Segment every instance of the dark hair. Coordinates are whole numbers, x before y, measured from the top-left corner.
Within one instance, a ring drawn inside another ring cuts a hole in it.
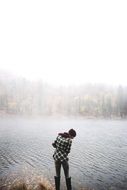
[[[70,135],[74,137],[76,137],[76,131],[73,129],[71,129],[68,131],[69,135]]]

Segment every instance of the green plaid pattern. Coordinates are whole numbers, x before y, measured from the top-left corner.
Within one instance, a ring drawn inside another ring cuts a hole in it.
[[[54,160],[56,161],[60,160],[59,161],[63,162],[64,160],[68,160],[68,157],[67,157],[70,152],[72,141],[70,138],[66,138],[59,135],[56,140],[55,143],[56,149],[53,155]]]

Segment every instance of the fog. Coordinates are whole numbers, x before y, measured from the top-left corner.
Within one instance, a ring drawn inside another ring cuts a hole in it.
[[[98,0],[82,1],[52,1],[48,0],[35,2],[35,1],[24,0],[20,2],[15,0],[10,1],[6,1],[0,1],[0,53],[1,51],[0,60],[0,68],[27,79],[36,81],[40,79],[48,83],[55,85],[80,85],[86,83],[104,83],[114,85],[127,85],[126,74],[126,68],[127,58],[126,54],[127,50],[127,27],[126,23],[127,13],[127,1],[118,1],[112,0],[102,1]]]
[[[127,86],[115,86],[100,84],[87,84],[81,85],[59,86],[55,86],[45,83],[41,80],[32,82],[23,78],[17,78],[12,75],[1,73],[0,82],[0,114],[2,115],[6,114],[13,115],[28,115],[35,116],[33,115],[46,116],[55,116],[53,115],[69,116],[95,117],[114,118],[114,117],[125,118],[127,115]]]
[[[127,92],[126,68],[127,58],[126,54],[127,50],[127,28],[126,24],[127,13],[126,9],[127,5],[126,1],[108,1],[104,2],[100,1],[66,1],[62,2],[56,1],[40,1],[36,2],[32,1],[25,1],[19,2],[15,1],[0,1],[0,23],[1,27],[0,34],[0,53],[1,51],[0,61],[0,114],[9,114],[48,115],[52,115],[56,114],[65,115],[79,115],[84,117],[88,116],[97,117],[126,117],[127,113],[127,102],[126,98]]]

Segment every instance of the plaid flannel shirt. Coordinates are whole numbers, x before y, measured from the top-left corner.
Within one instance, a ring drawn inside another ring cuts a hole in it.
[[[66,138],[59,135],[58,136],[56,140],[53,144],[55,144],[54,146],[56,149],[53,155],[54,160],[56,161],[60,160],[59,161],[63,162],[64,160],[68,160],[68,157],[67,157],[70,152],[71,148],[72,140],[70,138]]]

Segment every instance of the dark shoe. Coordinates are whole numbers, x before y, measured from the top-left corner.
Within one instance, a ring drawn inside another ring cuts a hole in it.
[[[55,188],[56,190],[60,190],[60,177],[54,176],[55,182]]]
[[[72,190],[71,181],[71,177],[67,178],[66,177],[66,182],[67,190]]]

